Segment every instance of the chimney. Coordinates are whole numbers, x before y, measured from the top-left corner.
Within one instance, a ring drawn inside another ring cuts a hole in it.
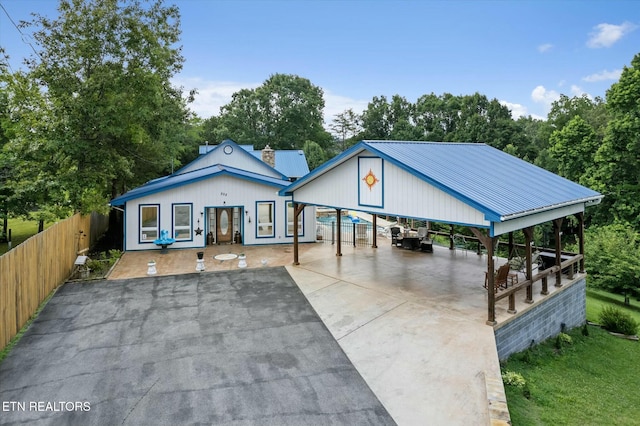
[[[262,161],[274,168],[275,168],[275,151],[267,144],[261,152],[261,157]]]

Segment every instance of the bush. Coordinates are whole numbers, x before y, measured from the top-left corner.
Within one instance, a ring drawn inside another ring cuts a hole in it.
[[[522,375],[518,373],[510,371],[505,371],[502,375],[502,380],[505,385],[512,386],[516,388],[523,389],[526,385],[526,381]]]
[[[638,328],[638,324],[629,314],[611,306],[605,306],[599,316],[602,327],[609,331],[626,335],[635,335]]]

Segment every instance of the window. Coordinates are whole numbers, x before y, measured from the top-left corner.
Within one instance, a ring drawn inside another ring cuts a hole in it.
[[[173,237],[177,240],[192,240],[192,204],[173,204]]]
[[[294,213],[293,202],[287,202],[286,205],[287,229],[286,236],[294,236]],[[303,229],[304,217],[304,209],[298,217],[298,222],[297,231],[299,236],[304,235]]]
[[[272,237],[275,235],[274,226],[274,218],[275,202],[256,202],[257,210],[257,237]]]
[[[140,241],[152,243],[156,239],[159,237],[159,205],[140,205]]]

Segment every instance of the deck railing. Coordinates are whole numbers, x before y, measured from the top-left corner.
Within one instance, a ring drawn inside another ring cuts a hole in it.
[[[373,244],[373,225],[370,223],[358,223],[344,222],[340,224],[341,234],[341,245],[352,245],[355,247],[364,247]],[[316,231],[317,240],[326,243],[336,244],[337,240],[337,222],[317,222]]]

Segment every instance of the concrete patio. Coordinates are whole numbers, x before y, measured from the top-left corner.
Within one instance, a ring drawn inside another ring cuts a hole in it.
[[[393,248],[388,240],[382,238],[378,248],[342,246],[343,257],[335,257],[335,246],[325,243],[300,245],[300,265],[292,266],[292,247],[288,245],[263,247],[255,246],[212,246],[204,249],[206,272],[238,269],[238,260],[218,261],[213,258],[216,254],[242,252],[246,255],[249,269],[285,265],[290,274],[357,369],[396,422],[401,425],[446,424],[505,424],[508,419],[493,329],[485,323],[487,316],[487,294],[483,286],[487,258],[473,253],[436,246],[432,254]],[[157,263],[158,274],[186,273],[195,271],[197,250],[170,250],[167,255],[149,251],[125,253],[109,278],[119,279],[146,275],[146,263],[152,256]],[[496,308],[498,324],[514,317],[508,311],[508,299],[497,301]],[[525,295],[522,289],[516,296],[516,308],[520,313],[533,306],[524,302]],[[539,282],[534,288],[534,300],[541,300]],[[549,285],[549,292],[556,291],[555,286]]]

